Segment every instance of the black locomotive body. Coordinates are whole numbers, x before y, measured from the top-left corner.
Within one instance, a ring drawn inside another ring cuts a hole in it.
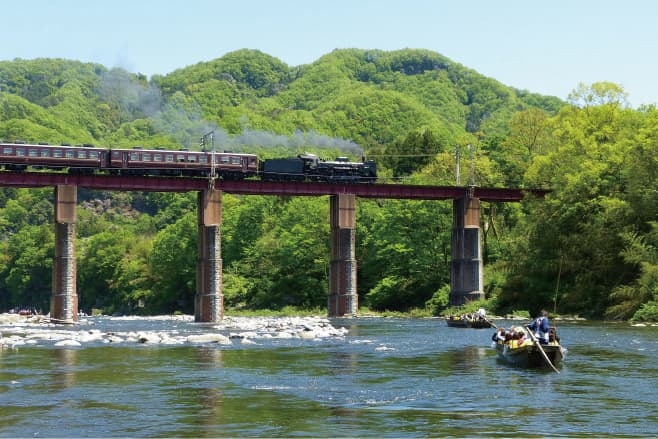
[[[373,182],[377,179],[376,164],[371,160],[363,160],[359,162],[351,162],[345,157],[339,157],[331,161],[320,159],[317,155],[305,153],[295,157],[279,159],[267,159],[262,162],[260,174],[261,178],[266,181],[311,181],[334,182]]]

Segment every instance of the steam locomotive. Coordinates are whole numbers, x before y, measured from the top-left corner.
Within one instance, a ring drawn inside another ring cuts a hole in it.
[[[259,178],[265,181],[312,181],[353,183],[358,182],[374,182],[377,177],[376,164],[371,160],[364,159],[360,162],[351,162],[347,157],[339,157],[331,161],[324,160],[313,154],[301,154],[296,157],[259,160],[256,154],[225,152],[152,149],[137,147],[131,149],[119,148],[103,149],[88,144],[75,146],[70,145],[28,144],[24,142],[6,143],[0,142],[0,168],[11,171],[23,171],[29,168],[34,169],[64,170],[72,174],[108,173],[112,175],[182,176],[201,177],[215,176],[227,180],[241,180],[247,178]]]
[[[332,161],[321,160],[317,155],[305,153],[292,158],[272,159],[264,160],[261,164],[260,175],[261,179],[267,181],[307,181],[344,182],[373,182],[377,179],[376,165],[374,161],[363,158],[361,162],[350,162],[347,157],[338,157]]]

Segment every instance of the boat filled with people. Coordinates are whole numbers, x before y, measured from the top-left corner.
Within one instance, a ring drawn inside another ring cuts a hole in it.
[[[476,313],[467,313],[459,315],[450,315],[446,317],[446,324],[451,327],[456,327],[480,329],[490,328],[495,325],[486,317],[486,311],[481,307]]]
[[[508,329],[500,326],[492,336],[492,346],[496,351],[500,360],[512,366],[524,368],[550,368],[559,373],[557,366],[562,362],[566,355],[566,350],[561,344],[556,328],[552,327],[548,330],[546,339],[540,338],[527,326],[513,326]]]
[[[451,327],[455,327],[468,328],[467,323],[465,319],[464,320],[464,315],[450,315],[445,318],[447,326]]]

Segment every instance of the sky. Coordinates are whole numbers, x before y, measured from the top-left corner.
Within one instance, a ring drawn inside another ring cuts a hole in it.
[[[292,66],[309,64],[336,49],[346,48],[392,50],[409,48],[430,50],[511,87],[565,99],[582,83],[587,86],[602,81],[615,83],[623,88],[632,107],[658,103],[658,2],[651,0],[556,0],[549,1],[503,0],[221,0],[5,0],[0,9],[3,31],[0,60],[47,58],[60,58],[101,64],[109,68],[119,67],[134,73],[165,75],[177,69],[212,60],[239,49],[257,49]]]

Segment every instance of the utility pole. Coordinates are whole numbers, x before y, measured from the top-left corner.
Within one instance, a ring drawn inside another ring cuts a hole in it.
[[[460,186],[460,148],[458,144],[456,147],[456,186]]]
[[[209,186],[211,190],[214,189],[214,183],[216,179],[216,169],[215,150],[214,135],[214,131],[210,131],[201,137],[200,144],[202,151],[206,151],[209,149],[206,147],[210,146],[211,156],[211,169],[209,177]]]
[[[471,143],[467,146],[469,147],[470,156],[471,168],[470,177],[470,181],[469,185],[471,186],[475,186],[475,173],[474,152],[474,148]]]

